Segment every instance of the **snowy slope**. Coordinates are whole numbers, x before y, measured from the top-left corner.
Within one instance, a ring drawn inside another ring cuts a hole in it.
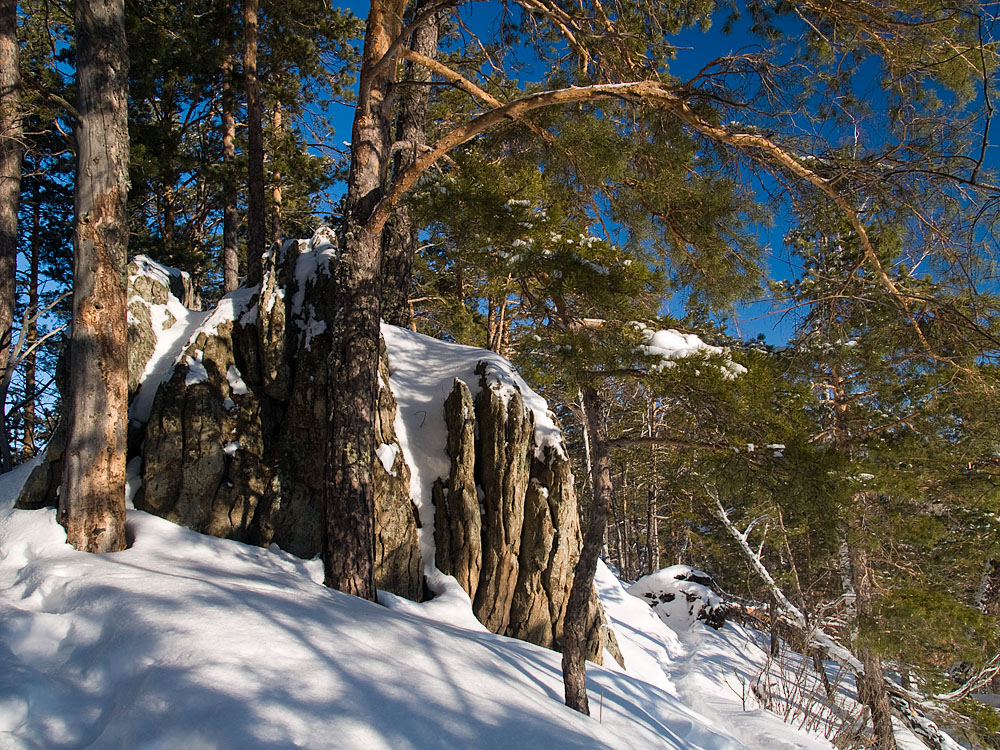
[[[0,748],[233,748],[627,748],[694,748],[736,750],[742,747],[818,747],[766,713],[768,730],[789,744],[757,743],[711,700],[715,687],[692,689],[669,670],[688,659],[687,647],[604,569],[600,585],[621,638],[630,672],[591,667],[589,681],[595,718],[583,717],[563,707],[558,653],[507,638],[436,622],[355,599],[322,587],[319,562],[200,535],[142,512],[128,511],[129,550],[106,556],[92,556],[69,549],[52,510],[8,511],[26,471],[21,469],[0,479]],[[698,710],[712,710],[711,721]]]

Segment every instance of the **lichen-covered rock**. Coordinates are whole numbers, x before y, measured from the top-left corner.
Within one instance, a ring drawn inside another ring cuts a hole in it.
[[[482,515],[475,477],[475,412],[471,393],[466,383],[456,379],[451,393],[444,403],[447,430],[447,451],[451,461],[451,471],[446,484],[440,479],[434,484],[433,497],[435,508],[435,559],[437,567],[443,572],[453,576],[474,601],[482,568]]]
[[[376,452],[374,501],[375,511],[375,550],[377,587],[419,602],[422,597],[423,589],[422,559],[420,553],[416,514],[409,497],[410,471],[403,457],[394,428],[397,406],[389,385],[389,372],[383,343],[379,371],[380,385],[376,418],[376,440],[380,443]]]
[[[61,481],[67,434],[64,421],[61,420],[53,431],[43,457],[34,468],[23,486],[16,502],[17,509],[32,510],[58,505],[58,488]]]
[[[481,367],[476,370],[480,377],[480,392],[475,401],[475,413],[478,427],[477,476],[483,491],[482,556],[483,560],[480,581],[473,603],[476,616],[491,632],[506,633],[510,620],[510,608],[518,580],[519,560],[524,513],[524,505],[529,476],[528,452],[534,432],[534,414],[525,407],[520,394],[516,391],[507,398],[486,377],[485,368]]]
[[[457,378],[444,406],[451,473],[434,484],[436,564],[442,571],[454,575],[473,601],[475,614],[490,630],[550,648],[559,648],[572,579],[582,543],[571,468],[560,447],[550,444],[538,448],[531,414],[518,393],[505,394],[491,382],[484,362],[478,367],[480,391],[474,403],[468,386]],[[605,650],[618,654],[613,632],[606,624],[595,594],[592,599],[588,643],[588,659],[600,663]]]
[[[154,262],[146,256],[138,255],[127,265],[128,285],[128,317],[127,340],[128,390],[130,400],[135,394],[147,364],[153,355],[159,331],[154,331],[154,325],[159,325],[163,329],[168,328],[176,321],[168,309],[171,299],[184,308],[195,310],[200,309],[200,300],[194,288],[190,275]],[[162,319],[153,320],[151,313],[152,306],[163,306]]]
[[[185,525],[200,532],[247,542],[261,542],[255,527],[255,510],[271,484],[271,467],[265,456],[262,405],[243,380],[232,345],[235,321],[225,320],[214,329],[200,332],[186,348],[170,379],[159,388],[146,429],[143,450],[143,488],[134,500],[136,507]]]
[[[325,437],[304,430],[303,410],[318,410],[324,423],[328,412],[321,327],[310,324],[316,311],[295,305],[305,274],[296,273],[301,248],[293,243],[282,248],[272,247],[265,259],[261,289],[242,289],[224,299],[182,350],[170,378],[158,390],[143,437],[143,488],[133,501],[139,507],[204,533],[265,546],[272,544],[307,559],[321,553],[325,519],[322,504]],[[409,473],[394,434],[395,402],[388,386],[380,391],[376,429],[382,447],[375,461],[376,586],[384,590],[419,601],[423,591],[422,568],[414,511],[409,496]],[[330,283],[328,274],[315,274],[313,283]],[[388,382],[388,370],[383,362],[382,381]]]

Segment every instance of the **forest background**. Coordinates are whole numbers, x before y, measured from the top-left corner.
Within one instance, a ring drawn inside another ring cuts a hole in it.
[[[996,47],[993,5],[954,8],[937,2],[667,3],[637,6],[540,2],[400,5],[386,59],[369,53],[377,23],[309,1],[230,7],[206,0],[193,4],[146,2],[123,9],[128,66],[128,248],[190,273],[205,302],[260,278],[260,259],[269,243],[310,236],[321,223],[341,229],[345,248],[377,219],[378,310],[389,322],[508,355],[558,408],[595,528],[610,514],[603,552],[628,579],[680,560],[707,569],[737,599],[765,609],[790,604],[850,645],[872,675],[890,665],[901,682],[933,692],[995,680],[997,663],[997,372],[996,157],[992,134]],[[70,302],[78,100],[74,9],[48,2],[5,3],[5,33],[17,48],[13,106],[5,97],[4,156],[21,148],[13,261],[3,277],[11,314],[4,318],[2,468],[39,453],[63,410],[57,386]],[[360,189],[358,113],[380,108],[393,132],[378,149],[374,189]],[[655,349],[657,329],[696,333],[708,344],[664,366]],[[777,339],[746,341],[737,320],[763,304],[779,311]],[[474,139],[447,141],[479,118],[490,120]],[[348,298],[364,285],[346,268],[339,286]],[[993,718],[966,701],[962,708],[990,728]]]

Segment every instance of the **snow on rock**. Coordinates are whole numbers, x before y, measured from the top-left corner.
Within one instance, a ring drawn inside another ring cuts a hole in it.
[[[203,362],[204,351],[196,350],[193,357],[189,355],[184,358],[188,371],[185,380],[185,386],[190,386],[199,383],[209,381],[209,376]]]
[[[153,352],[140,378],[140,387],[129,408],[129,418],[144,423],[148,421],[156,391],[172,375],[174,364],[194,334],[211,313],[189,310],[177,298],[170,294],[165,304],[151,304],[145,300],[139,300],[149,308],[155,343]],[[156,264],[165,273],[170,270]]]
[[[234,364],[229,366],[227,373],[227,380],[229,384],[232,395],[238,396],[247,395],[248,388],[238,367]]]
[[[540,455],[546,446],[551,446],[565,457],[561,434],[544,399],[533,391],[505,358],[483,349],[446,342],[383,323],[382,334],[386,344],[390,369],[390,387],[397,403],[396,434],[411,472],[410,493],[421,520],[421,552],[427,573],[434,573],[434,508],[431,498],[432,484],[440,477],[447,477],[450,471],[450,460],[446,451],[447,432],[443,404],[451,392],[456,378],[466,383],[474,400],[480,389],[480,378],[475,372],[477,365],[484,361],[489,386],[508,398],[518,389],[525,404],[534,413],[536,454]]]
[[[295,291],[292,297],[290,314],[293,319],[300,320],[305,298],[307,285],[321,273],[328,276],[330,272],[330,263],[336,255],[336,237],[332,229],[325,227],[321,227],[316,231],[311,239],[307,241],[300,241],[294,276],[294,287]]]
[[[641,578],[627,589],[632,596],[643,599],[664,622],[674,627],[688,628],[695,620],[704,620],[713,627],[720,628],[725,620],[723,603],[720,597],[708,587],[711,579],[708,574],[685,565],[674,565]]]
[[[136,255],[131,261],[137,267],[139,275],[147,276],[168,289],[171,289],[171,281],[172,277],[179,277],[186,280],[190,278],[190,274],[181,270],[165,266],[155,261],[144,254]]]
[[[686,334],[674,329],[666,329],[654,330],[637,321],[634,325],[642,337],[644,344],[638,348],[640,352],[652,357],[658,357],[660,361],[653,368],[658,370],[673,367],[676,360],[694,356],[705,356],[722,358],[719,367],[725,379],[732,379],[747,372],[746,368],[730,359],[728,349],[707,344],[696,334]]]

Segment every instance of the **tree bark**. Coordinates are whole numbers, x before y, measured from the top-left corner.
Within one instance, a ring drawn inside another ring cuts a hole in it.
[[[586,386],[582,394],[582,407],[590,447],[593,494],[588,521],[580,557],[575,570],[567,607],[564,626],[562,666],[566,705],[586,715],[590,715],[586,684],[586,661],[587,623],[597,564],[607,525],[612,496],[611,461],[607,436],[607,428],[602,416],[602,403],[600,395],[593,386]]]
[[[1000,615],[1000,561],[994,558],[987,561],[986,568],[980,586],[977,598],[977,603],[982,612],[993,617]],[[1000,693],[1000,674],[993,676],[989,684],[990,691],[994,693]]]
[[[0,0],[0,374],[6,370],[13,344],[13,321],[15,309],[18,206],[20,197],[23,144],[20,103],[19,55],[17,37],[17,0]],[[8,433],[5,428],[0,438],[0,472],[8,471],[13,465]],[[0,419],[5,411],[5,397],[0,403]]]
[[[404,203],[397,207],[383,234],[383,291],[382,314],[385,320],[394,325],[406,327],[413,321],[409,300],[412,283],[412,267],[418,243],[417,230],[413,223],[408,206]],[[431,72],[422,65],[406,63],[406,84],[400,97],[396,128],[396,139],[401,147],[395,157],[394,174],[400,174],[411,166],[426,143],[426,114],[429,88],[425,84],[431,80]],[[438,43],[438,14],[431,15],[413,31],[410,49],[428,58],[436,58]],[[428,4],[428,0],[420,0],[413,10],[418,15]]]
[[[40,220],[41,199],[39,194],[40,189],[36,183],[32,214],[32,236],[30,248],[28,293],[29,297],[28,305],[26,345],[30,347],[37,339],[37,328],[39,308]],[[25,404],[23,416],[24,431],[22,449],[22,458],[27,459],[36,456],[36,421],[35,398],[37,353],[32,349],[25,357]]]
[[[68,542],[80,550],[111,553],[125,548],[125,480],[127,392],[126,340],[126,267],[128,232],[126,202],[128,188],[127,65],[123,0],[77,0],[75,11],[77,46],[79,120],[75,127],[78,157],[75,196],[73,326],[70,351],[68,429],[65,465],[60,494],[59,520],[66,529]]]
[[[282,216],[282,174],[276,165],[271,178],[272,190],[271,241],[280,246],[283,241]],[[276,154],[280,143],[283,129],[282,114],[282,106],[280,101],[276,101],[272,115],[273,136],[275,145],[272,156],[273,163],[277,164]]]
[[[374,599],[373,471],[375,410],[377,405],[381,277],[381,227],[372,229],[373,210],[383,194],[391,147],[391,86],[395,65],[376,66],[399,33],[404,1],[385,2],[373,1],[367,21],[358,100],[352,132],[351,162],[345,205],[343,245],[336,264],[336,308],[328,324],[334,327],[334,350],[330,362],[330,402],[337,405],[330,416],[324,489],[325,525],[324,554],[325,584],[366,599]]]
[[[892,723],[890,699],[885,687],[883,666],[879,657],[866,643],[856,642],[851,646],[863,666],[863,672],[857,675],[859,698],[869,708],[876,750],[896,750],[897,746]],[[851,576],[855,597],[855,608],[858,626],[862,626],[873,616],[872,591],[872,572],[868,563],[867,551],[856,540],[849,539],[847,543]],[[860,493],[856,501],[859,506],[857,513],[864,514],[864,505],[868,502],[867,493]],[[851,524],[851,534],[860,533],[860,524],[856,521]]]
[[[223,293],[233,292],[239,285],[238,226],[237,194],[235,168],[235,104],[232,87],[232,74],[233,59],[231,53],[223,60],[222,75],[222,113],[221,117],[223,152],[223,195],[224,199],[223,216]]]
[[[244,30],[244,78],[247,109],[248,147],[247,220],[247,283],[251,286],[260,282],[262,274],[262,256],[265,250],[266,232],[263,129],[260,90],[257,74],[259,0],[244,0],[243,12]]]

